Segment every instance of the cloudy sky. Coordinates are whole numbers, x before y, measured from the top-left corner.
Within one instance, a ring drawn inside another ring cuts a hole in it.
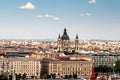
[[[11,38],[20,39],[57,39],[58,35],[58,34],[62,35],[64,28],[67,28],[68,35],[70,36],[70,39],[74,39],[76,34],[80,35],[79,36],[79,39],[86,40],[95,39],[114,40],[120,40],[120,35],[119,37],[120,29],[120,0],[1,0],[0,3],[0,39],[7,39]]]

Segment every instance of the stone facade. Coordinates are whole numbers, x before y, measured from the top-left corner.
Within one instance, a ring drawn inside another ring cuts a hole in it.
[[[68,33],[67,35],[67,31],[65,27],[62,37],[61,35],[60,37],[60,33],[58,37],[57,44],[58,52],[62,52],[67,51],[68,52],[72,50],[77,50],[79,49],[79,42],[78,35],[76,35],[75,42],[74,41],[75,45],[73,49],[72,49],[70,39]]]
[[[84,78],[89,79],[91,75],[92,69],[92,59],[88,59],[76,58],[64,57],[60,57],[58,58],[49,58],[49,59],[47,58],[43,59],[41,63],[42,64],[41,69],[41,73],[47,72],[49,75],[54,74],[56,75],[56,78],[65,78],[66,75],[71,75],[76,74],[78,78]]]
[[[23,58],[25,57],[21,58],[19,57],[17,58],[0,58],[0,73],[2,74],[9,75],[13,73],[13,71],[17,74],[21,74],[22,76],[25,72],[27,78],[31,78],[31,76],[33,76],[37,78],[38,78],[40,77],[40,73],[41,67],[40,61],[36,60],[38,59],[28,58]]]

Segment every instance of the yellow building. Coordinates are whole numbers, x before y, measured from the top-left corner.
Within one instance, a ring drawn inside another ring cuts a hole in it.
[[[43,74],[45,71],[48,75],[55,74],[56,76],[56,78],[65,78],[65,76],[67,76],[71,75],[76,74],[78,78],[84,78],[89,79],[91,75],[92,69],[92,60],[88,59],[82,59],[78,58],[80,59],[73,57],[59,57],[57,58],[51,58],[47,59],[49,58],[44,58],[41,63],[42,64],[41,69],[41,73]],[[42,75],[40,76],[44,77]]]

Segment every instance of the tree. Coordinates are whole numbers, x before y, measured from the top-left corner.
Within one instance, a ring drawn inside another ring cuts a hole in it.
[[[67,75],[65,75],[65,79],[68,79],[70,77]]]
[[[31,76],[31,79],[35,78],[33,77],[35,76]]]
[[[0,76],[0,80],[8,80],[7,76],[2,74]]]
[[[112,68],[105,65],[101,65],[99,66],[94,68],[94,71],[97,72],[103,72],[103,73],[107,72],[111,72],[112,70]]]
[[[76,78],[77,78],[77,75],[75,74],[71,75],[65,75],[65,79]]]
[[[104,72],[109,72],[109,70],[108,66],[105,65],[102,67],[103,71]]]
[[[51,74],[52,78],[55,79],[56,78],[56,74]]]
[[[12,80],[12,74],[9,75],[9,80]]]
[[[20,75],[22,74],[16,74],[16,79],[19,80],[20,80],[22,76]]]
[[[73,78],[77,78],[77,74],[73,74]]]
[[[48,72],[47,71],[43,71],[41,74],[41,78],[43,79],[47,79],[48,75]]]
[[[120,60],[119,60],[117,61],[116,62],[115,68],[120,74]]]
[[[47,75],[47,79],[50,79],[51,77],[51,75]]]
[[[69,78],[72,78],[72,75],[69,75]]]
[[[25,73],[22,75],[22,79],[26,79],[26,74]]]

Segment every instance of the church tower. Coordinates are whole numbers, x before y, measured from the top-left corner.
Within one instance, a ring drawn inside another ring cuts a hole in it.
[[[58,51],[60,52],[61,50],[61,38],[60,34],[59,34],[57,42]]]
[[[79,50],[79,40],[78,35],[77,33],[75,40],[75,50]]]
[[[58,43],[58,51],[63,51],[61,52],[68,51],[70,50],[70,40],[68,35],[67,32],[66,28],[65,28],[62,36],[60,38],[60,35],[59,35],[57,43]]]

